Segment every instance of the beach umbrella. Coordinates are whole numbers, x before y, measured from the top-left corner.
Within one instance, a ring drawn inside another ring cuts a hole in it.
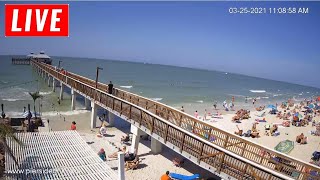
[[[310,104],[307,106],[311,109],[313,109],[315,107],[314,104]]]
[[[276,109],[276,106],[275,105],[271,105],[271,104],[267,106],[267,108]]]
[[[284,140],[286,141],[282,141],[274,148],[277,152],[278,151],[282,153],[289,154],[294,148],[294,142],[290,140]]]

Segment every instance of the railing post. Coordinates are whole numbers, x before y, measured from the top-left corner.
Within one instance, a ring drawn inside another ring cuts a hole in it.
[[[185,138],[185,133],[183,133],[183,137],[182,142],[180,149],[180,153],[182,153],[185,140],[186,136]]]
[[[169,126],[170,125],[166,124],[165,135],[164,143],[168,142],[167,141],[168,133]]]
[[[198,159],[198,163],[200,164],[202,154],[204,147],[204,143],[202,143],[199,156]]]

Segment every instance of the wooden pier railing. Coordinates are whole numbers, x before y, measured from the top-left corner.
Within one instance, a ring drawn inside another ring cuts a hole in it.
[[[292,179],[311,180],[320,179],[320,168],[310,164],[291,157],[247,140],[218,128],[214,127],[191,116],[166,105],[129,92],[124,91],[116,88],[111,96],[107,91],[107,85],[100,83],[98,85],[98,89],[95,89],[95,81],[73,73],[69,72],[62,74],[49,65],[37,62],[32,62],[33,66],[42,70],[50,74],[50,75],[93,99],[98,103],[106,108],[110,108],[131,119],[137,123],[141,127],[147,128],[151,134],[156,134],[162,142],[166,143],[168,142],[179,148],[180,153],[185,153],[196,158],[198,163],[209,165],[212,169],[216,169],[216,173],[224,173],[238,179]]]
[[[30,65],[30,59],[28,58],[12,58],[12,64],[17,65]]]

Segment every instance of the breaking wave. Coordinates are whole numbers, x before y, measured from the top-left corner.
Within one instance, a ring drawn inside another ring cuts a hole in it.
[[[255,93],[266,93],[266,91],[264,90],[250,90],[250,92]]]
[[[128,89],[132,88],[134,86],[120,86],[120,87]]]

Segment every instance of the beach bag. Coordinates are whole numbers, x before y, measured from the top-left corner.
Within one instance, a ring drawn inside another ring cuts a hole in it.
[[[249,130],[245,133],[244,134],[245,137],[250,137],[251,133],[251,130]]]
[[[313,155],[312,160],[316,161],[320,160],[320,152],[316,151],[314,153],[313,151],[312,157]]]

